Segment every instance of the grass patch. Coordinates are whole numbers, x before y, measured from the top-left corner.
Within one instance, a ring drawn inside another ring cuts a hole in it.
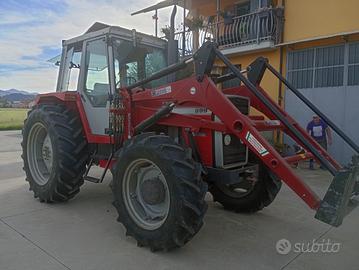
[[[26,117],[28,110],[29,109],[15,108],[0,108],[0,130],[17,130],[22,129],[23,125],[23,122]]]

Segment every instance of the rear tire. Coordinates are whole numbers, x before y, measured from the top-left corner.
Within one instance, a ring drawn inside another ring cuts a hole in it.
[[[268,168],[255,156],[252,153],[250,156],[250,162],[259,165],[258,178],[251,189],[246,193],[237,195],[233,188],[229,186],[216,184],[209,184],[209,190],[212,195],[215,202],[219,202],[225,209],[237,212],[250,213],[259,211],[273,202],[281,187],[281,182],[275,175],[271,174]]]
[[[37,106],[29,112],[22,131],[23,136],[22,147],[23,152],[22,157],[24,164],[23,168],[26,174],[26,181],[28,181],[35,198],[39,198],[40,202],[61,202],[66,201],[72,198],[78,193],[83,182],[83,175],[85,171],[88,158],[87,146],[87,142],[84,136],[81,122],[78,117],[74,112],[62,105],[42,104]]]
[[[199,231],[203,224],[203,218],[208,206],[204,200],[207,189],[207,184],[201,180],[201,166],[192,159],[191,151],[177,144],[169,136],[156,135],[152,133],[145,133],[128,140],[117,155],[113,171],[114,178],[112,188],[114,196],[114,205],[119,215],[118,220],[126,227],[126,234],[135,238],[139,246],[149,247],[152,251],[169,250],[183,246]],[[146,172],[149,177],[145,179]],[[146,186],[149,182],[153,183]]]

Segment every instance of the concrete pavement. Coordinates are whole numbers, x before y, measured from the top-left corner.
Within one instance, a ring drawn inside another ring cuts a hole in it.
[[[80,192],[72,201],[60,204],[43,204],[33,197],[23,176],[20,143],[21,136],[19,131],[0,132],[0,270],[74,269],[94,270],[105,269],[217,269],[358,269],[357,257],[359,248],[358,226],[359,222],[359,210],[354,210],[341,227],[334,229],[314,219],[314,213],[284,185],[275,202],[269,207],[258,213],[250,215],[238,214],[222,210],[220,205],[214,204],[208,194],[209,209],[205,218],[205,225],[195,238],[183,248],[169,253],[151,253],[147,248],[138,248],[132,238],[125,236],[123,226],[116,221],[117,214],[111,204],[112,196],[109,186],[110,175],[103,184],[85,183]],[[328,239],[332,242],[340,243],[340,250],[336,253],[299,253],[294,251],[295,244],[319,243]],[[304,175],[308,183],[321,195],[325,192],[331,179],[328,173],[318,170],[313,172],[299,169],[298,173]],[[277,241],[284,238],[292,244],[292,251],[285,255],[280,255],[276,249]]]

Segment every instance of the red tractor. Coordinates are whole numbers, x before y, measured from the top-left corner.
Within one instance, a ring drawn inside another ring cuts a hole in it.
[[[127,234],[134,237],[140,246],[148,246],[152,250],[168,250],[183,246],[200,230],[207,207],[205,196],[207,189],[224,208],[240,212],[256,212],[271,204],[280,190],[282,182],[286,183],[308,206],[316,211],[316,218],[334,226],[339,226],[347,212],[356,205],[355,197],[359,192],[359,167],[355,158],[349,167],[343,168],[301,128],[299,124],[277,105],[259,85],[266,69],[276,76],[349,144],[358,152],[358,146],[272,67],[265,58],[258,58],[244,70],[239,70],[210,42],[206,42],[193,56],[167,66],[167,44],[164,40],[118,27],[96,24],[83,35],[64,41],[56,93],[40,94],[36,100],[36,104],[29,113],[23,128],[23,156],[26,178],[35,197],[46,203],[67,201],[77,195],[84,180],[101,183],[109,168],[113,175],[112,188],[115,206],[119,215],[119,220],[126,228]],[[291,168],[290,163],[312,158],[316,159],[333,174],[334,178],[324,198],[320,199]],[[284,158],[265,138],[261,132],[280,130],[292,138],[305,149],[305,153]],[[210,74],[215,61],[222,61],[231,72],[221,76]],[[221,91],[216,85],[233,78],[241,79],[241,86]],[[102,176],[98,178],[90,176],[93,165],[103,168]],[[251,116],[250,107],[260,111],[263,116]],[[78,75],[78,80],[74,82],[73,75]],[[71,89],[70,85],[75,82],[77,86]]]

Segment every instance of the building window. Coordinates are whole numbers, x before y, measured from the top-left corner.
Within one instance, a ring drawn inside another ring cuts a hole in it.
[[[316,48],[315,63],[314,87],[328,87],[343,86],[344,68],[344,44],[339,46],[328,47],[322,48]]]
[[[355,85],[359,85],[359,43],[349,44],[349,51],[348,70],[348,85],[351,86]]]
[[[297,88],[310,88],[313,86],[314,54],[314,49],[309,49],[301,51],[290,52],[288,56],[288,80]]]
[[[235,4],[235,16],[242,16],[250,13],[250,9],[251,5],[250,6],[250,1],[246,1],[244,2],[240,2],[242,3]]]
[[[228,80],[222,83],[222,87],[223,91],[225,89],[236,87],[238,87],[242,84],[241,83],[240,79],[236,78],[230,80]],[[223,69],[223,73],[222,74],[224,75],[231,72],[228,67],[224,67]],[[234,65],[239,69],[241,69],[241,65]]]
[[[345,44],[327,47],[321,47],[289,52],[288,57],[288,80],[297,88],[309,88],[332,87],[344,86],[344,72]]]

